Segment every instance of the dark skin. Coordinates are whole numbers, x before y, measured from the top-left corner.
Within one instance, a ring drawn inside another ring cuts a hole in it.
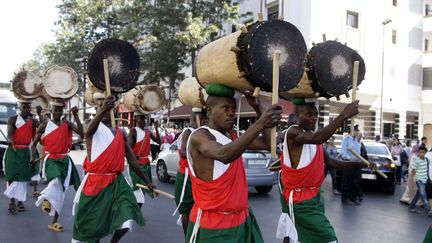
[[[129,140],[129,144],[131,148],[135,147],[137,134],[135,128],[132,128],[130,131],[128,136]],[[143,131],[145,128],[145,122],[146,118],[145,115],[137,115],[136,117],[135,115],[136,126],[142,129]],[[155,122],[156,132],[156,136],[153,135],[153,133],[150,133],[150,136],[152,140],[159,144],[161,143],[160,134],[159,136],[159,131],[158,126],[159,128],[159,123],[157,122]]]
[[[246,149],[257,150],[270,150],[271,138],[270,134],[271,130],[281,119],[282,109],[281,105],[273,105],[262,113],[262,108],[258,99],[253,98],[251,95],[247,95],[249,104],[254,108],[258,115],[259,119],[247,129],[245,133],[241,135],[238,139],[225,145],[219,144],[214,136],[207,129],[201,129],[195,132],[191,137],[191,154],[194,161],[194,170],[198,178],[207,181],[213,181],[213,175],[214,159],[226,164],[232,163],[241,156]],[[224,134],[230,138],[228,131],[232,130],[235,122],[236,103],[234,99],[224,97],[210,96],[207,101],[208,126]],[[262,132],[263,136],[259,136]]]
[[[74,106],[71,110],[71,111],[76,123],[76,125],[71,122],[67,122],[68,124],[68,128],[73,130],[75,132],[81,137],[83,137],[83,127],[80,120],[78,116],[78,108]],[[38,127],[34,140],[34,142],[31,148],[33,152],[34,151],[36,150],[36,144],[41,141],[41,137],[45,131],[48,121],[48,119],[44,119],[43,123]],[[52,122],[59,126],[62,122],[61,118],[63,114],[63,107],[59,106],[53,106],[52,111]],[[58,218],[59,216],[57,212],[55,212],[55,213],[52,224],[58,222]],[[32,164],[34,164],[36,160],[32,160]]]
[[[92,139],[95,132],[96,132],[100,122],[101,122],[109,128],[114,135],[117,130],[111,126],[110,114],[110,110],[115,107],[115,100],[114,96],[107,96],[103,101],[98,99],[97,104],[97,112],[94,118],[90,121],[86,130],[84,134],[87,148],[88,159],[91,160],[91,153]],[[140,168],[135,156],[129,144],[127,135],[123,130],[122,133],[125,144],[125,155],[128,163],[130,167],[145,183],[145,184],[154,195],[159,196],[154,190],[156,187],[152,184],[150,182],[146,175],[144,175]],[[114,243],[117,242],[127,233],[128,229],[122,229],[120,230],[116,230],[110,242]]]

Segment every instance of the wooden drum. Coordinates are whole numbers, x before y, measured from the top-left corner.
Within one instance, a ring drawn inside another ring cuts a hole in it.
[[[259,87],[265,91],[272,91],[272,77],[273,53],[277,50],[281,51],[280,62],[280,76],[279,91],[286,91],[296,87],[302,77],[306,60],[307,49],[303,37],[298,29],[293,25],[282,20],[272,20],[270,21],[256,22],[248,27],[212,42],[202,48],[199,52],[196,61],[196,76],[199,83],[204,87],[210,83],[220,83],[241,91],[251,90],[255,87]]]
[[[43,86],[42,81],[35,73],[28,71],[19,71],[21,72],[17,73],[12,81],[12,91],[17,98],[22,99],[33,99],[41,95],[42,93]]]
[[[95,107],[96,105],[95,100],[94,102],[93,96],[94,92],[90,89],[86,89],[84,93],[84,98],[86,103],[91,106]]]
[[[179,98],[182,104],[187,105],[194,107],[201,107],[205,106],[207,95],[205,90],[198,82],[195,77],[190,77],[192,78],[187,78],[181,82],[178,92]]]
[[[45,72],[43,80],[44,87],[46,92],[49,96],[53,98],[64,99],[69,99],[77,93],[78,89],[78,77],[76,73],[72,68],[65,66],[64,67],[60,66],[50,66]]]
[[[155,85],[144,85],[142,86],[138,86],[134,89],[131,90],[124,95],[123,99],[123,103],[126,107],[132,111],[136,111],[140,112],[144,114],[149,114],[158,111],[162,109],[166,102],[165,94],[162,89]]]

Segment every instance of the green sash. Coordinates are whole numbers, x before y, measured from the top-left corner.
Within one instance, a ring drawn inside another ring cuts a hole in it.
[[[186,184],[183,200],[179,208],[179,213],[182,214],[189,214],[191,210],[194,203],[194,201],[192,193],[192,185],[190,180],[188,177]],[[185,174],[178,172],[176,176],[175,187],[175,200],[177,207],[179,204],[184,182]]]

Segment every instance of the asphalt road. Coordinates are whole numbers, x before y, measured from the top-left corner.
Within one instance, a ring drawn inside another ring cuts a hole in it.
[[[323,186],[326,203],[326,213],[336,232],[340,242],[359,243],[394,243],[398,242],[409,243],[417,243],[422,242],[426,229],[432,222],[432,218],[428,218],[420,208],[421,214],[415,214],[409,213],[406,206],[399,203],[399,199],[404,190],[405,186],[398,186],[395,195],[388,195],[372,188],[366,189],[364,203],[360,206],[341,206],[340,196],[334,196],[331,192],[331,183],[328,177]],[[25,203],[27,211],[12,216],[7,213],[8,200],[4,195],[0,196],[0,243],[13,243],[29,242],[36,243],[59,242],[71,242],[73,219],[71,214],[72,202],[75,192],[71,187],[68,192],[65,205],[61,215],[60,220],[66,231],[59,233],[53,232],[47,229],[47,225],[51,222],[51,218],[34,205],[36,199],[31,196],[32,187],[28,187],[28,199]],[[176,223],[177,217],[172,216],[175,206],[174,202],[164,197],[161,197],[153,200],[149,199],[142,209],[147,224],[142,228],[137,226],[123,238],[122,242],[134,243],[139,242],[162,243],[184,242],[182,230]],[[274,237],[281,209],[277,189],[275,188],[267,195],[259,195],[250,187],[249,200],[259,224],[266,243],[282,242]],[[173,193],[174,189],[174,182],[160,184],[154,176],[153,180],[159,189]],[[75,162],[81,162],[84,155],[82,151],[73,151],[72,156]],[[0,186],[4,191],[5,185],[4,178],[0,177]],[[105,237],[101,242],[109,242],[109,237]],[[41,184],[40,190],[46,186]]]

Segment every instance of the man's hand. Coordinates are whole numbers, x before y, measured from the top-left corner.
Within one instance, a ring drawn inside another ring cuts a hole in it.
[[[282,117],[282,107],[278,104],[276,104],[271,106],[266,110],[265,110],[261,117],[258,119],[257,123],[259,123],[265,128],[271,128],[277,125],[280,121]]]
[[[75,106],[71,108],[71,112],[73,116],[77,116],[78,114],[78,108]]]
[[[355,101],[345,107],[341,114],[345,120],[346,119],[347,119],[358,114],[359,114],[359,100],[355,100]]]
[[[39,104],[37,107],[36,105],[36,110],[37,114],[41,114],[41,113],[43,109]]]
[[[254,108],[260,106],[260,99],[258,97],[254,97],[252,93],[248,92],[244,92],[243,94],[246,98],[250,106]]]
[[[112,96],[109,96],[104,99],[102,107],[101,107],[104,112],[109,111],[115,107],[115,100],[114,96],[110,95]]]
[[[159,195],[158,193],[153,190],[156,189],[156,186],[152,185],[154,184],[148,183],[150,184],[145,184],[145,186],[147,186],[150,192],[156,197],[160,196]]]

